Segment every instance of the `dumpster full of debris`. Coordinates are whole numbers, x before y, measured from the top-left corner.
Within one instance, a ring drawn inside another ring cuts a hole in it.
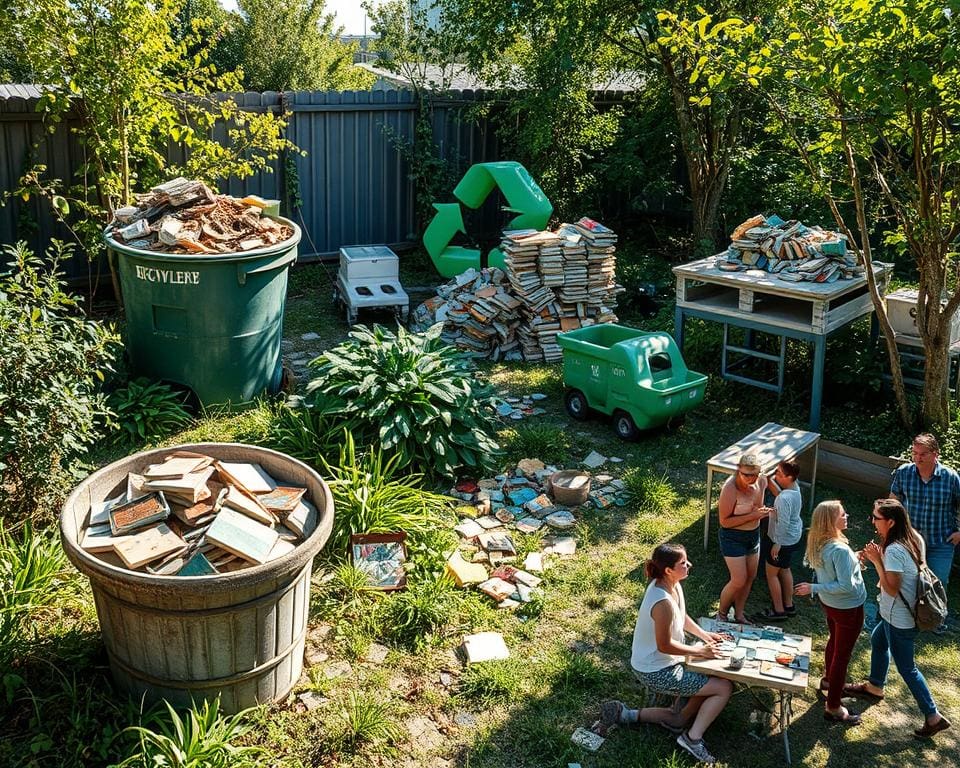
[[[176,179],[135,197],[137,204],[119,209],[104,235],[107,247],[116,255],[126,317],[126,347],[134,374],[183,385],[193,391],[203,406],[228,403],[236,405],[250,402],[264,392],[278,392],[282,378],[281,343],[288,270],[296,260],[301,231],[293,221],[271,214],[276,206],[256,196],[240,198],[216,194],[202,182]]]

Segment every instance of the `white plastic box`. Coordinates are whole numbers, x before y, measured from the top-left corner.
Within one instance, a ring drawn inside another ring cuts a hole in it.
[[[360,309],[379,308],[393,308],[396,317],[405,321],[409,313],[409,298],[399,282],[399,260],[397,255],[385,245],[344,247],[340,248],[340,265],[333,299],[345,308],[347,322],[351,325],[357,321]]]
[[[918,345],[920,341],[920,334],[916,324],[916,308],[918,296],[918,291],[914,289],[903,288],[885,296],[888,317],[899,341],[908,344]],[[949,344],[952,345],[960,339],[960,313],[952,318]]]

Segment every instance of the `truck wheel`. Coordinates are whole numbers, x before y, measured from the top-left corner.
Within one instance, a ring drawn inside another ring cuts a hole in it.
[[[577,420],[585,420],[589,412],[589,406],[585,397],[582,392],[576,389],[568,389],[564,396],[564,402],[567,413],[573,418]]]
[[[614,429],[616,433],[621,439],[629,441],[635,441],[639,437],[640,433],[630,415],[624,411],[619,410],[614,412],[613,419]]]

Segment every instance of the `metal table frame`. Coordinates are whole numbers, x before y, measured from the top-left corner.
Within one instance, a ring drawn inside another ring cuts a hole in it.
[[[724,324],[724,348],[723,377],[779,392],[782,388],[782,375],[786,338],[802,341],[813,345],[813,365],[809,425],[812,430],[819,428],[827,340],[829,336],[846,327],[856,320],[874,312],[864,277],[827,284],[786,282],[773,275],[756,276],[745,273],[725,273],[715,267],[715,256],[674,267],[677,280],[674,338],[682,354],[684,345],[686,317],[693,317]],[[752,356],[779,362],[778,385],[766,384],[728,373],[726,360],[728,325],[744,329],[749,337],[752,332],[767,333],[780,339],[780,356],[758,353],[748,349],[734,349]],[[875,261],[874,273],[883,293],[889,271],[888,265]],[[874,317],[870,336],[876,337],[878,328]],[[778,311],[777,302],[788,305],[787,311]]]
[[[778,698],[778,712],[771,713],[777,721],[781,729],[787,765],[791,765],[791,756],[789,740],[789,729],[792,719],[792,698],[795,693],[804,694],[809,680],[809,672],[799,672],[794,680],[788,681],[763,676],[748,667],[735,671],[727,669],[725,659],[697,660],[688,657],[685,664],[688,669],[712,676],[727,679],[735,683],[752,688],[758,687],[770,690],[776,693]],[[792,634],[803,639],[798,652],[812,657],[812,637]],[[701,627],[711,620],[701,617],[698,621]]]

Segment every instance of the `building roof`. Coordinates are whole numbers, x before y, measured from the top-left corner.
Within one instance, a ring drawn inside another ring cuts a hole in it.
[[[0,99],[20,98],[25,99],[36,99],[41,97],[42,93],[41,87],[33,84],[0,84]]]
[[[468,70],[466,66],[455,66],[448,72],[438,65],[424,64],[416,66],[423,72],[426,82],[435,88],[443,88],[451,90],[499,90],[498,86],[487,82],[477,77]],[[630,92],[638,90],[644,85],[644,76],[635,71],[619,72],[606,79],[596,81],[590,89],[594,91],[607,91]],[[389,70],[370,62],[361,62],[354,65],[361,67],[377,76],[380,89],[389,88],[410,88],[414,85],[405,74]],[[523,90],[524,84],[518,79],[514,87]]]

